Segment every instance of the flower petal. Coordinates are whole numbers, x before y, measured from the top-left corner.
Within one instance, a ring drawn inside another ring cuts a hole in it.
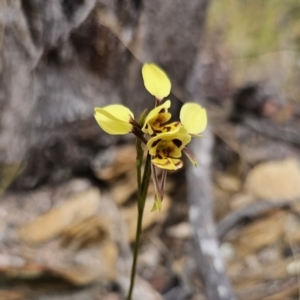
[[[132,126],[130,123],[130,119],[134,117],[132,112],[126,107],[122,105],[116,104],[114,105],[110,105],[103,108],[95,108],[95,118],[100,127],[106,132],[112,135],[122,135],[131,132]]]
[[[163,124],[170,120],[171,116],[171,114],[167,112],[171,105],[171,101],[167,99],[167,101],[151,110],[147,116],[146,116],[142,130],[145,133],[149,133],[151,136],[154,132],[153,129],[158,129],[160,126],[163,127],[161,124]],[[160,123],[156,126],[155,123]]]
[[[190,103],[185,103],[182,107],[180,113],[180,118],[182,125],[187,129],[188,133],[196,135],[204,131],[207,125],[207,117],[206,110],[200,105],[196,103],[188,102]]]
[[[149,93],[157,98],[157,99],[161,100],[166,97],[170,94],[171,87],[171,83],[168,77],[163,70],[156,65],[152,63],[146,63],[145,65],[144,63],[142,70],[142,74],[144,82],[145,87]]]
[[[155,156],[156,154],[159,150],[163,150],[164,147],[169,147],[171,142],[172,150],[172,156],[177,158],[181,156],[181,151],[191,140],[191,138],[184,127],[183,127],[178,126],[180,127],[178,127],[172,131],[162,133],[155,136],[150,139],[147,143],[147,147],[150,155]]]
[[[179,169],[183,166],[183,162],[179,159],[167,158],[159,159],[161,158],[154,158],[153,160],[152,158],[152,163],[159,168],[169,170],[175,170]]]
[[[176,122],[173,122],[164,126],[163,127],[161,131],[163,133],[173,131],[178,129],[176,128],[182,127],[182,124],[178,121],[174,121]]]

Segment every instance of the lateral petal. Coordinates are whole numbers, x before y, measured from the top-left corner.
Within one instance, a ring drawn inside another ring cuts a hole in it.
[[[205,130],[205,129],[207,125],[207,114],[205,109],[200,105],[196,103],[188,102],[183,105],[180,112],[180,119],[183,126],[185,127],[189,134],[197,135]]]
[[[122,105],[116,104],[114,105],[110,105],[103,108],[95,108],[95,118],[99,126],[106,132],[112,135],[123,135],[131,132],[132,126],[129,119],[134,117],[132,112],[126,107]]]

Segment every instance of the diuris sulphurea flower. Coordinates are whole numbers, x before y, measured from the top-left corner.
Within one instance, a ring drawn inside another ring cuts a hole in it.
[[[178,121],[169,122],[172,117],[171,113],[168,111],[171,105],[171,100],[163,100],[170,94],[171,88],[171,83],[169,78],[161,68],[152,63],[145,63],[142,68],[142,75],[146,90],[155,97],[152,110],[143,112],[137,122],[134,118],[134,115],[130,109],[120,104],[113,104],[101,108],[99,107],[95,108],[95,118],[99,126],[107,133],[113,135],[121,135],[132,133],[137,137],[136,142],[136,157],[137,183],[138,187],[137,192],[138,215],[136,235],[129,292],[126,300],[131,300],[135,275],[139,241],[142,229],[143,212],[150,180],[152,176],[155,192],[154,199],[154,203],[151,211],[161,210],[164,196],[164,189],[168,170],[178,170],[183,166],[182,153],[186,155],[193,164],[197,167],[197,163],[194,154],[186,148],[193,137],[201,137],[201,133],[205,130],[207,123],[206,110],[198,104],[190,102],[184,104],[181,109]],[[160,179],[157,175],[157,168],[163,169],[162,170]],[[148,151],[146,161],[144,164],[144,151]]]
[[[176,170],[182,167],[183,163],[180,158],[183,152],[196,167],[198,165],[193,154],[185,146],[191,141],[191,137],[201,137],[201,133],[205,130],[207,123],[206,111],[201,105],[192,102],[188,102],[183,105],[180,112],[180,121],[168,123],[172,116],[168,110],[171,105],[171,100],[161,101],[170,94],[171,87],[171,83],[168,77],[161,68],[152,63],[145,63],[142,68],[142,74],[145,87],[149,93],[155,96],[155,106],[139,123],[135,121],[132,111],[128,108],[120,104],[115,104],[100,108],[95,108],[95,118],[100,127],[106,132],[113,135],[123,135],[129,133],[135,134],[147,147],[149,153],[152,157],[152,163],[157,167],[168,170]]]
[[[186,155],[193,164],[197,167],[197,162],[193,153],[186,148],[193,137],[201,137],[201,133],[205,130],[207,123],[206,111],[201,105],[191,102],[186,103],[182,106],[179,117],[180,121],[169,122],[172,116],[168,110],[171,106],[171,100],[162,100],[170,94],[171,87],[171,83],[168,77],[161,68],[156,65],[151,63],[143,64],[142,73],[145,87],[149,93],[155,97],[154,108],[148,113],[144,113],[138,122],[135,121],[134,115],[130,109],[120,104],[115,104],[100,108],[95,108],[95,118],[100,127],[106,132],[113,135],[122,135],[130,133],[135,134],[140,144],[138,151],[142,153],[142,144],[146,145],[145,149],[148,151],[148,155],[151,162],[151,171],[156,193],[156,206],[153,207],[159,210],[162,206],[158,204],[163,200],[163,193],[167,170],[178,170],[183,166],[182,153]],[[163,175],[160,183],[157,177],[155,168],[163,169]]]

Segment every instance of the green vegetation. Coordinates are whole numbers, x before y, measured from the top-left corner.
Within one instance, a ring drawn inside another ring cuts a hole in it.
[[[208,38],[214,37],[214,41],[218,40],[218,47],[224,51],[230,61],[230,66],[232,70],[235,84],[241,84],[246,81],[270,80],[271,75],[278,74],[277,78],[272,78],[276,83],[280,90],[285,90],[292,98],[297,98],[295,93],[299,93],[298,85],[300,74],[299,70],[300,48],[300,4],[299,0],[212,0],[208,18]]]

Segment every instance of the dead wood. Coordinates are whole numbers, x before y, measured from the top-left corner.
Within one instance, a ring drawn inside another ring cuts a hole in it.
[[[219,249],[212,212],[211,178],[210,169],[211,158],[212,136],[209,132],[205,139],[195,140],[192,145],[192,149],[200,165],[197,169],[189,165],[187,175],[187,198],[189,205],[189,217],[193,230],[195,249],[194,253],[197,266],[204,287],[204,291],[208,300],[231,300],[235,299],[232,289],[227,276],[222,258]]]

